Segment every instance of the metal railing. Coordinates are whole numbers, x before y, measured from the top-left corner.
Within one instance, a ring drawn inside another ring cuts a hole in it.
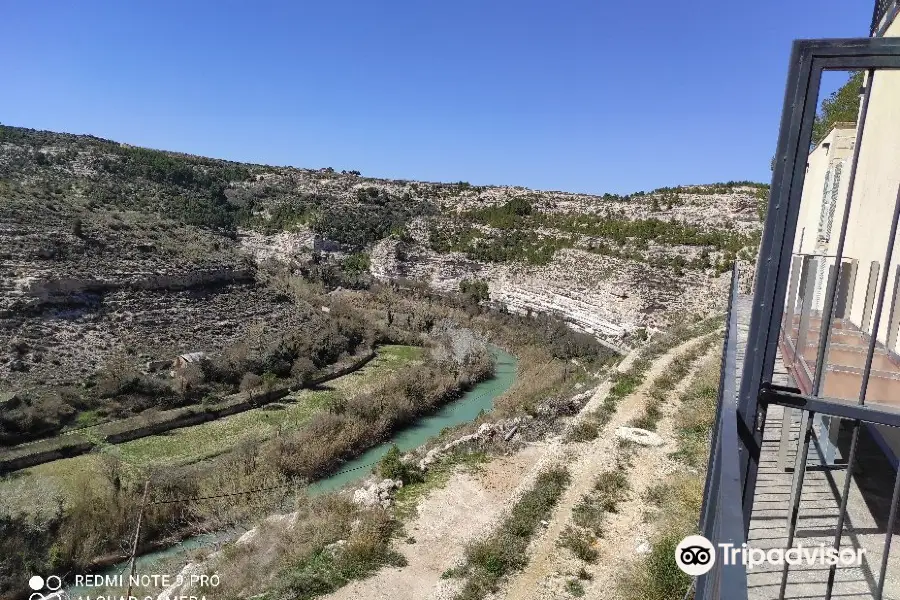
[[[736,404],[738,347],[737,303],[739,284],[738,270],[736,266],[733,270],[720,375],[717,409],[711,442],[699,529],[707,540],[717,543],[729,543],[738,548],[746,541],[743,526],[741,476],[738,449],[738,417]],[[699,600],[723,598],[742,600],[747,598],[747,574],[742,564],[725,565],[723,561],[717,559],[711,570],[697,579],[695,597]]]
[[[875,3],[872,20],[870,28],[870,35],[875,35],[878,31],[882,21],[889,10],[893,8],[895,4],[895,0],[876,0]]]

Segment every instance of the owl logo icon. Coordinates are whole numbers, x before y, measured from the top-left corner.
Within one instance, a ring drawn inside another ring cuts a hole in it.
[[[711,542],[702,536],[697,535],[693,535],[685,538],[679,543],[675,551],[675,561],[679,568],[688,575],[695,576],[703,575],[713,568],[715,561],[715,548]]]

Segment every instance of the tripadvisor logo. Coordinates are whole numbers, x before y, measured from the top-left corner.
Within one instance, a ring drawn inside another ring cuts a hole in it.
[[[811,566],[815,565],[828,566],[836,565],[847,566],[862,566],[865,548],[847,548],[839,550],[824,544],[805,546],[801,543],[789,549],[779,548],[765,549],[749,547],[746,543],[738,546],[732,543],[718,543],[722,565],[743,565],[748,571],[758,566],[769,565]],[[683,539],[675,549],[675,561],[679,568],[687,574],[695,577],[705,574],[711,570],[717,559],[717,547],[703,536],[692,535]]]

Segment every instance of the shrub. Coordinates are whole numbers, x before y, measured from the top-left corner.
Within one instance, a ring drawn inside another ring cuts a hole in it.
[[[580,581],[575,580],[571,580],[566,583],[566,590],[574,597],[582,597],[585,595],[585,591],[583,585]]]
[[[186,395],[192,390],[203,384],[205,378],[203,369],[198,364],[188,364],[177,370],[176,375],[175,382],[178,388],[179,394]]]
[[[479,280],[472,280],[464,279],[460,281],[459,288],[461,294],[462,294],[475,303],[489,300],[489,293],[487,281]]]
[[[386,512],[379,510],[356,510],[344,500],[331,499],[315,505],[316,514],[307,512],[313,507],[306,507],[304,523],[297,531],[285,530],[270,532],[275,545],[289,545],[288,555],[277,563],[253,570],[249,581],[243,581],[241,587],[258,591],[270,590],[281,596],[306,600],[330,593],[353,580],[368,577],[384,565],[405,566],[405,559],[390,547],[390,540],[398,529],[398,523]],[[251,547],[232,559],[227,572],[237,578],[247,578],[246,574],[238,571],[244,561],[248,561],[247,567],[260,560]],[[273,591],[269,579],[271,570],[275,570],[276,582]],[[340,547],[331,545],[340,538],[347,542]],[[235,592],[234,597],[246,597]]]
[[[587,419],[583,419],[574,425],[568,434],[567,441],[572,442],[581,442],[590,441],[597,438],[599,435],[599,427],[597,423]]]
[[[262,383],[262,377],[254,373],[245,373],[241,380],[240,385],[240,391],[248,391],[259,387]]]
[[[682,531],[668,531],[652,544],[652,548],[639,567],[630,572],[621,588],[624,600],[667,600],[684,597],[691,583],[691,577],[679,569],[674,559],[676,547],[688,532]]]
[[[594,563],[598,558],[599,554],[597,550],[594,546],[595,537],[587,531],[578,527],[567,526],[565,530],[561,533],[558,545],[566,548],[573,552],[574,555],[585,562]]]
[[[466,582],[457,600],[478,600],[497,590],[501,579],[506,575],[527,565],[526,549],[541,520],[547,517],[559,499],[569,482],[570,476],[566,468],[558,467],[540,473],[536,479],[534,487],[525,493],[513,507],[509,514],[491,536],[468,547],[466,553],[466,562],[458,571],[467,576]]]
[[[303,386],[308,385],[316,371],[315,364],[308,357],[301,357],[295,360],[291,368],[291,377],[296,381],[297,385]]]
[[[599,495],[600,501],[603,508],[609,512],[616,512],[618,503],[624,499],[629,488],[627,474],[621,470],[617,469],[603,473],[598,477],[594,487],[595,493]]]
[[[381,477],[396,480],[402,480],[405,485],[412,483],[423,481],[423,476],[420,470],[411,464],[404,463],[401,458],[401,453],[397,445],[393,445],[382,458],[378,466],[378,472]]]

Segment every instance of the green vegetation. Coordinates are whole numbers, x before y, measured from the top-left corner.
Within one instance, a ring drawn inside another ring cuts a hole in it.
[[[634,419],[629,425],[642,429],[655,430],[659,420],[662,416],[662,407],[672,391],[688,374],[695,361],[706,353],[713,344],[720,341],[715,335],[710,335],[674,358],[665,372],[654,380],[648,392],[648,398],[643,415]]]
[[[374,573],[383,565],[406,566],[405,558],[390,548],[390,540],[398,524],[387,515],[374,511],[367,511],[355,531],[351,531],[346,544],[333,550],[324,548],[300,560],[294,559],[280,576],[279,591],[299,600],[314,598],[335,590],[352,580],[364,578]]]
[[[217,597],[232,599],[248,597],[248,592],[266,591],[264,597],[288,597],[306,600],[330,593],[354,579],[366,578],[384,565],[405,566],[403,556],[391,549],[391,540],[399,531],[399,522],[381,509],[360,509],[345,498],[332,494],[318,497],[300,496],[297,507],[298,516],[295,527],[285,527],[274,524],[261,525],[253,544],[226,547],[224,561],[217,567],[222,583],[216,590]]]
[[[397,446],[393,445],[380,461],[377,470],[380,477],[395,480],[400,480],[406,485],[413,483],[423,481],[423,472],[415,466],[411,464],[404,463],[401,459],[401,452]]]
[[[302,391],[289,402],[270,405],[192,427],[173,430],[164,435],[146,437],[119,445],[116,451],[127,464],[143,467],[147,466],[186,465],[217,456],[238,447],[243,443],[259,442],[284,432],[297,431],[316,413],[326,408],[335,396],[332,392]]]
[[[540,522],[550,514],[569,482],[569,472],[563,467],[555,467],[539,474],[532,489],[525,493],[513,507],[510,513],[487,539],[474,543],[467,548],[465,563],[454,571],[457,576],[467,578],[462,590],[456,600],[478,600],[497,590],[502,579],[513,572],[522,569],[527,563],[526,549]]]
[[[487,282],[480,280],[475,280],[463,279],[460,283],[459,287],[460,293],[469,298],[475,303],[489,300],[489,291]]]
[[[765,183],[749,181],[730,181],[726,182],[695,186],[663,187],[652,191],[651,194],[675,194],[679,193],[692,194],[725,194],[733,192],[739,188],[744,188],[767,189],[769,186]]]
[[[558,249],[574,246],[573,240],[552,235],[542,235],[528,228],[502,230],[497,235],[487,236],[475,228],[457,224],[447,226],[434,224],[429,231],[431,249],[443,253],[455,251],[462,252],[470,259],[486,262],[522,262],[535,265],[549,264]]]
[[[631,240],[652,241],[659,244],[697,246],[704,246],[712,249],[737,251],[747,244],[747,237],[731,231],[715,230],[708,230],[676,221],[665,221],[653,218],[631,220],[612,217],[605,218],[597,215],[554,215],[547,218],[548,224],[562,231],[602,237],[616,244],[624,244]]]
[[[814,147],[819,144],[838,122],[856,123],[858,117],[860,102],[860,93],[864,80],[864,71],[858,71],[851,74],[847,82],[827,98],[823,100],[813,126],[813,132],[811,144]]]
[[[465,213],[466,220],[500,229],[510,229],[520,227],[526,223],[525,218],[536,212],[528,198],[516,197],[501,205],[471,210]]]
[[[569,525],[563,530],[558,541],[559,546],[569,549],[576,557],[585,562],[592,563],[596,562],[599,556],[598,550],[594,547],[595,543],[595,536],[586,530]]]
[[[583,585],[580,581],[576,580],[569,580],[566,584],[566,591],[574,597],[582,597],[585,595],[585,591]]]
[[[560,547],[566,548],[582,561],[593,563],[598,559],[599,553],[595,547],[596,541],[604,536],[604,525],[608,513],[615,513],[618,509],[618,505],[626,498],[629,488],[627,472],[632,448],[627,446],[620,446],[616,466],[613,470],[601,473],[597,478],[593,487],[573,509],[573,524],[566,527],[557,542]]]
[[[603,532],[602,523],[602,517],[604,513],[616,513],[618,505],[624,498],[628,490],[628,484],[627,473],[621,468],[599,474],[591,493],[585,496],[582,500],[573,510],[573,517],[576,524],[589,530],[600,538]]]
[[[729,230],[704,228],[674,220],[651,218],[630,219],[607,211],[601,214],[560,214],[537,211],[526,198],[517,197],[502,205],[469,210],[454,219],[433,223],[429,232],[431,249],[440,252],[462,252],[470,259],[488,262],[520,262],[536,265],[548,264],[559,249],[579,247],[600,254],[677,269],[710,267],[709,252],[724,252],[732,257],[743,248],[754,245],[755,237]],[[649,255],[645,252],[650,242],[661,245],[685,245],[705,248],[706,257],[689,262],[679,255]],[[739,185],[753,187],[759,191],[768,187],[761,184],[730,183],[699,188],[672,188],[697,193],[727,193]],[[677,200],[676,195],[664,201],[671,207]],[[583,241],[582,236],[591,236],[591,241]]]
[[[361,252],[349,255],[342,263],[342,266],[345,271],[359,273],[368,271],[370,266],[370,258],[368,254]]]
[[[427,202],[394,196],[376,188],[369,188],[369,190],[357,196],[358,204],[348,205],[336,198],[320,198],[318,209],[312,223],[313,230],[327,238],[359,251],[376,241],[386,237],[395,231],[403,227],[414,217],[433,213],[435,209]]]

